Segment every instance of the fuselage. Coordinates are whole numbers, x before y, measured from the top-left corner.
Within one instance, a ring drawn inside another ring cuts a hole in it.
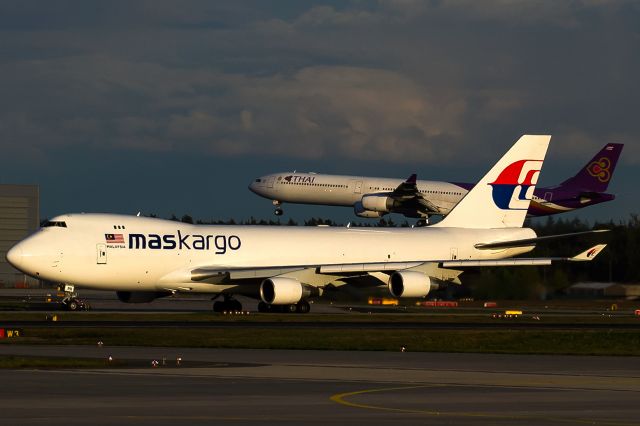
[[[478,250],[473,246],[478,243],[536,237],[534,231],[526,228],[482,229],[442,228],[383,228],[226,226],[193,225],[153,218],[107,214],[67,214],[52,219],[36,232],[12,248],[7,255],[8,262],[24,272],[41,279],[72,284],[79,287],[127,291],[156,291],[179,290],[215,293],[223,290],[229,286],[195,282],[191,279],[193,270],[200,268],[218,268],[223,269],[355,264],[363,263],[428,261],[458,259],[502,259],[530,251],[532,246],[497,250]]]
[[[288,203],[353,207],[362,200],[362,196],[374,194],[389,194],[404,181],[401,179],[308,173],[293,172],[284,172],[264,176],[256,179],[248,186],[251,191],[265,198]],[[565,212],[615,199],[615,195],[604,193],[591,193],[587,195],[577,190],[570,190],[560,187],[549,187],[545,188],[536,188],[528,212],[528,216],[543,216]],[[446,215],[475,185],[470,183],[418,180],[416,186],[423,197],[435,205],[441,214]]]

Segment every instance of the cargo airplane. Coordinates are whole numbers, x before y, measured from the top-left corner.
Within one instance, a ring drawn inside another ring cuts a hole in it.
[[[424,297],[433,289],[446,282],[460,283],[458,277],[466,267],[530,265],[547,265],[557,260],[584,261],[593,259],[605,245],[598,245],[572,258],[512,258],[532,250],[538,241],[556,237],[537,237],[534,230],[522,227],[551,136],[524,135],[442,221],[430,227],[382,229],[344,227],[212,226],[188,224],[154,218],[109,214],[65,214],[49,220],[37,231],[11,248],[7,254],[8,262],[21,271],[37,278],[66,284],[70,292],[77,287],[116,291],[122,302],[147,302],[177,293],[200,292],[224,297],[214,303],[214,311],[243,309],[233,295],[244,295],[260,299],[259,311],[281,310],[293,312],[309,312],[308,298],[319,296],[327,286],[340,287],[357,283],[385,286],[394,297]]]
[[[273,200],[276,215],[283,215],[282,203],[309,204],[353,207],[356,216],[368,218],[379,218],[389,213],[398,213],[411,218],[418,218],[421,226],[430,215],[446,215],[468,192],[475,184],[467,183],[417,180],[415,173],[405,181],[389,178],[348,176],[292,172],[294,173],[277,173],[257,178],[248,186],[251,191],[263,197]],[[556,186],[535,189],[528,212],[529,216],[543,216],[565,212],[613,200],[615,196],[606,192],[620,154],[624,145],[611,143],[604,146],[576,175]]]

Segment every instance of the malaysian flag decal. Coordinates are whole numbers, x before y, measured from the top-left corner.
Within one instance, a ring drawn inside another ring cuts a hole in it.
[[[117,244],[124,244],[124,239],[123,234],[105,234],[105,237],[106,243]]]

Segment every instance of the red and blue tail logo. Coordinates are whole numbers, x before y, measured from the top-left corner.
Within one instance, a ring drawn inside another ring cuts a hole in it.
[[[504,210],[524,210],[528,209],[539,175],[543,162],[539,160],[520,160],[509,165],[502,171],[494,182],[489,184],[492,186],[492,197],[497,207]]]

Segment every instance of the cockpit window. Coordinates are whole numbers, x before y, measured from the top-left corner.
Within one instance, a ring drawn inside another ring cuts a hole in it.
[[[62,221],[45,221],[42,226],[43,227],[61,227],[65,228],[67,227],[66,222]]]
[[[262,181],[260,180],[262,179],[258,178],[254,180],[256,181],[255,182],[259,183]]]

